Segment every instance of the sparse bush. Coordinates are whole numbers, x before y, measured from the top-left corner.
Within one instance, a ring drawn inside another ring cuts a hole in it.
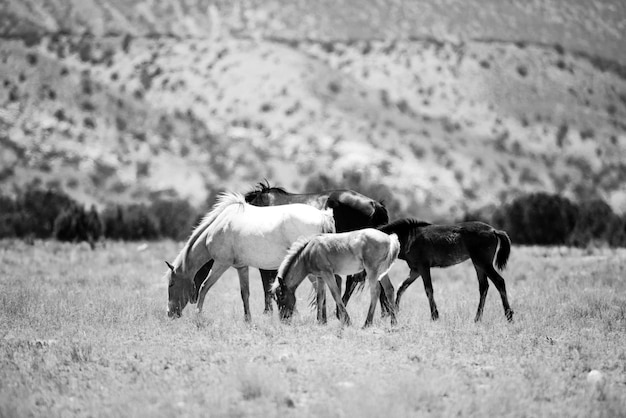
[[[89,112],[95,110],[95,105],[94,107],[93,103],[88,100],[84,101],[83,101],[80,106],[82,110]]]
[[[341,85],[339,82],[335,81],[331,81],[328,85],[328,89],[334,94],[336,94],[340,92],[341,90]]]
[[[562,149],[563,144],[568,132],[568,126],[566,123],[562,123],[564,124],[561,124],[557,132],[556,136],[557,146]]]
[[[29,65],[33,66],[37,65],[38,59],[37,55],[34,53],[29,53],[26,55],[26,59]]]
[[[122,50],[125,52],[123,53],[128,53],[133,39],[131,35],[126,33],[122,40]]]
[[[90,117],[85,117],[83,121],[83,125],[87,128],[91,129],[95,129],[96,125],[96,123],[94,119]]]
[[[528,74],[528,67],[524,65],[518,65],[517,70],[518,74],[523,77],[526,77]]]
[[[266,102],[262,104],[260,108],[261,112],[266,113],[272,111],[274,107],[271,103]]]

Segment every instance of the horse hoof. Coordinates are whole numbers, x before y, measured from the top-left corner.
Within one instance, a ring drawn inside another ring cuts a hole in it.
[[[506,317],[508,321],[509,322],[513,322],[513,311],[509,311],[506,315]]]

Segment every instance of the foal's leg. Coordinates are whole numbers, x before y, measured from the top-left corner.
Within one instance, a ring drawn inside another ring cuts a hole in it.
[[[365,272],[361,272],[354,275],[348,275],[346,278],[346,284],[344,292],[342,298],[343,304],[347,306],[348,302],[350,299],[357,285],[360,281],[364,280]]]
[[[325,287],[323,279],[317,277],[315,284],[317,296],[317,319],[320,324],[327,324],[326,294]]]
[[[365,323],[364,328],[368,327],[371,325],[380,294],[381,287],[377,279],[378,277],[378,271],[374,270],[368,270],[366,274],[367,274],[368,286],[369,284],[371,298],[369,307]]]
[[[494,284],[499,292],[501,297],[506,318],[510,323],[513,319],[513,312],[510,307],[507,296],[505,282],[498,272],[494,269],[493,265],[489,264],[488,266],[485,266],[485,270],[488,276]]]
[[[395,318],[394,288],[390,280],[388,274],[385,274],[379,282],[379,285],[383,291],[381,292],[379,297],[381,308],[381,317],[392,316],[392,323]]]
[[[240,290],[243,303],[244,311],[244,318],[246,322],[250,322],[251,318],[249,307],[249,269],[246,265],[246,267],[238,268],[237,270],[239,278],[240,284]]]
[[[384,291],[380,293],[380,297],[381,309],[387,309],[387,315],[391,315],[391,325],[396,325],[397,322],[396,317],[396,310],[394,300],[394,289],[389,278],[386,273],[380,280],[378,286]]]
[[[342,277],[336,274],[334,275],[337,286],[337,287],[341,295],[341,293]],[[337,319],[341,320],[340,313],[338,306],[336,306],[336,310],[335,311]],[[347,276],[346,281],[346,291],[347,293],[349,282],[349,280],[350,276]],[[344,302],[345,306],[347,302]]]
[[[359,282],[365,281],[365,272],[363,271],[354,275],[348,275],[346,278],[346,285],[342,299],[344,306],[348,306],[347,305],[350,299]],[[338,320],[339,318],[339,311],[337,308],[336,313]]]
[[[197,304],[197,309],[199,313],[201,312],[206,294],[208,291],[224,273],[230,266],[229,264],[222,264],[215,262],[207,278],[203,283],[199,291],[198,299]]]
[[[423,281],[426,294],[428,298],[431,312],[431,319],[436,321],[439,317],[438,312],[434,298],[434,293],[431,280],[430,269],[429,267],[421,267],[421,274]]]
[[[271,287],[274,281],[277,274],[277,270],[265,270],[259,269],[261,275],[264,293],[265,298],[265,302],[264,313],[269,314],[273,312],[272,298],[271,291]]]
[[[328,286],[335,301],[340,314],[340,320],[346,325],[350,325],[350,319],[344,304],[341,299],[341,295],[333,275],[329,273],[321,274],[327,286]]]
[[[411,269],[408,278],[403,281],[405,282],[403,282],[398,290],[395,301],[396,310],[399,310],[399,306],[401,298],[403,294],[406,290],[420,275],[421,274],[417,270]]]
[[[483,269],[475,264],[474,265],[475,269],[476,269],[479,286],[479,290],[480,296],[479,303],[477,311],[475,318],[475,322],[480,321],[482,317],[484,305],[488,290],[489,286],[487,275]]]

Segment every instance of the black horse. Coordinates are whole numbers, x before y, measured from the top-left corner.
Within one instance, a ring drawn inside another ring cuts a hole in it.
[[[481,320],[485,300],[489,285],[487,278],[491,279],[500,294],[506,318],[512,322],[513,312],[509,305],[504,280],[493,266],[494,258],[496,266],[501,270],[505,268],[511,249],[511,242],[506,232],[498,230],[487,224],[480,222],[465,222],[452,225],[437,225],[414,219],[409,218],[398,220],[378,228],[389,234],[395,233],[399,238],[401,246],[398,258],[406,261],[410,269],[409,277],[401,284],[396,296],[396,309],[398,308],[402,296],[408,287],[420,276],[422,277],[426,294],[430,303],[431,317],[435,321],[439,316],[433,294],[430,272],[430,267],[448,267],[470,259],[476,269],[479,286],[480,298],[475,321]]]
[[[352,231],[369,227],[373,228],[389,223],[389,218],[387,210],[383,204],[352,190],[329,190],[318,193],[296,194],[290,193],[280,187],[272,187],[267,183],[258,183],[257,187],[245,195],[246,202],[258,206],[272,206],[299,203],[310,205],[320,209],[332,208],[337,233]],[[272,270],[260,270],[265,294],[265,312],[272,310],[270,289],[277,272]],[[393,300],[388,303],[385,295],[390,289],[393,294],[393,286],[386,275],[380,282],[383,290],[380,294],[381,308],[384,314],[388,314],[390,309],[394,308]],[[355,275],[347,276],[345,291],[341,301],[346,305],[357,283],[365,281],[364,273]],[[341,278],[336,276],[338,286],[341,290]],[[322,306],[324,316],[326,308]]]

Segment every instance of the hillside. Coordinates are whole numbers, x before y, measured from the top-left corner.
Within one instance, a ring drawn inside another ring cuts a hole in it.
[[[521,2],[503,5],[496,1],[411,3],[410,7],[391,1],[371,1],[357,9],[352,2],[228,2],[120,1],[92,2],[61,0],[8,2],[2,9],[0,56],[0,132],[1,154],[0,189],[6,192],[32,181],[61,186],[81,201],[98,203],[140,201],[159,195],[179,195],[201,204],[212,189],[246,190],[263,177],[297,192],[318,172],[340,181],[382,184],[390,189],[403,211],[426,217],[459,217],[466,211],[500,203],[526,191],[545,190],[581,199],[600,195],[619,212],[626,212],[626,69],[622,35],[626,12],[619,1],[587,6],[579,2]]]

